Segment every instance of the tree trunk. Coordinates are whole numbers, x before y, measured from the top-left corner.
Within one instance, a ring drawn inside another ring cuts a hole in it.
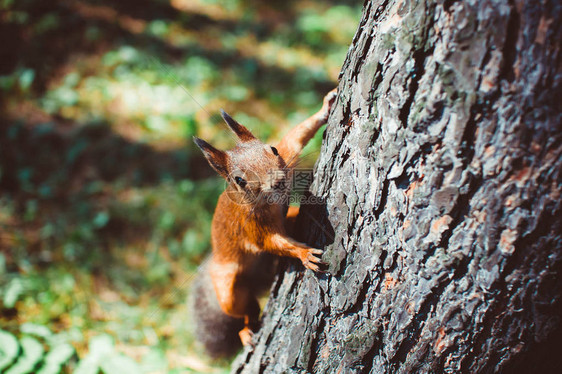
[[[342,70],[339,97],[331,114],[311,191],[323,203],[302,207],[299,227],[308,228],[300,239],[326,250],[323,258],[329,265],[329,273],[316,274],[288,262],[273,286],[255,348],[246,349],[232,366],[235,373],[336,373],[517,372],[526,365],[542,365],[542,372],[560,363],[558,326],[561,315],[562,219],[560,191],[562,183],[562,71],[560,54],[562,7],[560,1],[367,1],[362,19]]]

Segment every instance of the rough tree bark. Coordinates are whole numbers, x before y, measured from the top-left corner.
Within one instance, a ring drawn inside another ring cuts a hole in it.
[[[312,193],[326,203],[301,209],[301,227],[308,228],[301,239],[326,249],[324,260],[330,265],[328,274],[315,274],[289,262],[273,286],[255,348],[246,349],[232,366],[235,373],[270,373],[293,372],[335,373],[516,372],[526,365],[560,363],[560,354],[549,355],[547,348],[562,340],[556,331],[561,314],[562,222],[561,218],[562,152],[562,71],[560,54],[562,7],[560,1],[412,1],[366,1],[362,19],[342,70],[339,96],[327,126],[323,147],[316,167]]]

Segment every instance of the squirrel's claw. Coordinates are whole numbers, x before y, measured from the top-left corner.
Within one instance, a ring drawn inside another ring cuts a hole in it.
[[[337,88],[335,88],[326,95],[323,100],[323,105],[321,109],[318,113],[324,121],[328,118],[332,106],[337,96]]]
[[[317,255],[322,255],[324,252],[324,250],[320,249],[312,248],[308,251],[311,253]]]
[[[254,334],[252,330],[248,327],[247,326],[240,330],[239,332],[239,336],[241,341],[244,346],[248,346],[249,345],[253,347],[255,345],[253,341]]]
[[[320,270],[320,266],[324,265],[323,261],[322,261],[320,256],[325,252],[321,249],[310,248],[304,260],[302,261],[304,266],[309,269],[315,272],[319,272]]]
[[[320,269],[318,265],[312,262],[309,262],[303,265],[307,268],[315,272],[318,272]]]
[[[326,95],[323,100],[323,108],[324,110],[329,111],[337,96],[337,88],[335,88],[332,90],[327,94]]]

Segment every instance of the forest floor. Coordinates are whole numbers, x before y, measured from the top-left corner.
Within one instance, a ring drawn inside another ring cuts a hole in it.
[[[137,365],[144,372],[221,372],[227,370],[228,361],[211,362],[203,358],[194,340],[186,301],[194,271],[209,251],[210,223],[216,200],[224,187],[190,141],[195,134],[224,149],[235,143],[217,114],[221,107],[263,139],[277,140],[288,129],[320,108],[323,95],[336,85],[338,73],[358,23],[361,3],[346,1],[275,1],[261,6],[245,0],[216,1],[210,0],[75,1],[1,0],[0,41],[2,45],[0,71],[0,183],[0,329],[20,339],[31,336],[52,351],[54,342],[70,344],[77,353],[63,367],[65,373],[72,371],[103,344],[113,344],[118,365]],[[320,133],[305,151],[304,166],[312,166],[322,138]],[[104,372],[112,371],[97,361]]]

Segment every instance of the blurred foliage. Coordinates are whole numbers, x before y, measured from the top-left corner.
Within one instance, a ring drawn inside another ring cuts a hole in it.
[[[74,348],[66,340],[63,335],[53,335],[49,329],[43,326],[27,323],[21,326],[21,330],[23,334],[19,341],[15,336],[6,331],[0,330],[0,369],[7,374],[22,374],[36,372],[39,374],[56,374],[62,371],[62,365],[69,364],[74,354]],[[48,345],[48,350],[44,351],[44,345]]]
[[[323,95],[335,86],[339,70],[360,18],[360,1],[150,0],[92,0],[82,1],[0,0],[0,249],[0,372],[155,373],[224,372],[229,362],[210,362],[201,358],[186,305],[190,282],[196,269],[210,249],[210,223],[217,197],[224,187],[190,141],[194,134],[226,149],[235,142],[217,114],[222,107],[264,140],[277,141],[287,130],[320,108]],[[320,132],[306,149],[303,165],[311,166],[322,142]]]

